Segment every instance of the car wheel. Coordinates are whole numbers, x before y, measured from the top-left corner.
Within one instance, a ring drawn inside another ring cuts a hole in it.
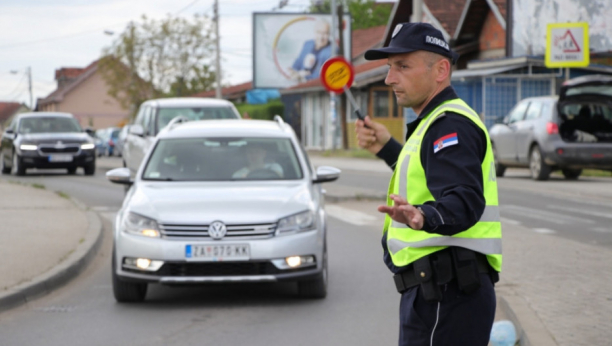
[[[122,281],[116,274],[116,268],[115,251],[113,248],[112,261],[112,280],[113,290],[114,296],[117,302],[140,302],[144,301],[146,295],[147,289],[147,283],[138,283]]]
[[[530,159],[529,168],[530,166],[531,175],[534,180],[539,180],[541,181],[546,180],[549,178],[551,171],[551,167],[544,162],[544,159],[538,146],[536,144],[532,149],[530,155]]]
[[[90,176],[95,174],[95,163],[92,163],[88,164],[83,167],[85,175],[90,175]]]
[[[566,179],[571,180],[576,180],[581,175],[582,171],[582,169],[562,169],[562,173]]]
[[[68,174],[72,175],[76,173],[77,167],[71,167],[67,169]]]
[[[504,174],[507,167],[503,165],[498,162],[498,156],[495,147],[493,146],[492,148],[493,152],[495,168],[496,176],[499,177],[503,177]]]
[[[324,247],[322,271],[317,278],[311,280],[298,282],[298,293],[300,297],[314,299],[321,299],[325,298],[327,294],[328,276],[328,267],[327,263],[328,261],[327,257],[328,257],[326,245]]]
[[[25,167],[23,165],[22,160],[17,153],[13,153],[13,159],[12,172],[14,175],[21,176],[25,175],[26,171]]]
[[[5,163],[5,161],[4,154],[0,154],[0,165],[2,174],[9,174],[11,171],[11,167],[7,167]]]

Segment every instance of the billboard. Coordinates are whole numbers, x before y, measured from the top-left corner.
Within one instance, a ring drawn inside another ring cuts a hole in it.
[[[609,0],[512,0],[511,5],[511,56],[540,55],[545,55],[547,39],[547,25],[551,23],[567,23],[584,22],[588,23],[590,52],[604,52],[612,50],[612,27],[609,23],[612,16],[612,7]]]
[[[332,56],[331,41],[332,15],[328,14],[282,13],[253,13],[253,88],[285,88],[319,78],[320,69],[324,62]],[[349,14],[343,14],[343,47],[344,55],[350,62],[351,48],[351,22]]]

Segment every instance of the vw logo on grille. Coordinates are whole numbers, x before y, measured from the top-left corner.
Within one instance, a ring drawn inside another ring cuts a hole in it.
[[[226,225],[223,223],[219,221],[214,221],[214,222],[210,224],[208,231],[209,235],[214,239],[221,239],[226,235],[227,231]]]

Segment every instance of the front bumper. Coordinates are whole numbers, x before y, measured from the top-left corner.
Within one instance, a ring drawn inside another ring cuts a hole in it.
[[[163,238],[148,238],[119,232],[115,240],[115,262],[117,266],[113,269],[122,280],[130,281],[169,284],[227,283],[293,281],[306,280],[317,277],[322,271],[324,239],[321,231],[314,230],[296,234],[253,240],[179,240]],[[250,258],[246,260],[238,260],[234,261],[226,260],[204,260],[196,258],[186,258],[186,245],[225,245],[227,244],[248,244],[250,249]],[[124,258],[144,258],[165,262],[155,273],[137,269],[124,264]],[[273,263],[290,256],[314,256],[314,263],[295,268],[280,268]]]
[[[54,162],[51,158],[53,154],[46,154],[39,151],[21,151],[20,158],[21,156],[22,165],[27,168],[63,168],[82,167],[90,164],[95,163],[95,149],[90,149],[86,150],[80,150],[76,153],[72,154],[59,153],[62,155],[70,155],[72,160]]]

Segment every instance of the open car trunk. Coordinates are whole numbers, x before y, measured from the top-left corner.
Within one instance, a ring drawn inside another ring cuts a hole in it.
[[[612,143],[612,76],[592,75],[574,79],[563,84],[558,101],[559,131],[562,139],[567,142],[580,143]]]

